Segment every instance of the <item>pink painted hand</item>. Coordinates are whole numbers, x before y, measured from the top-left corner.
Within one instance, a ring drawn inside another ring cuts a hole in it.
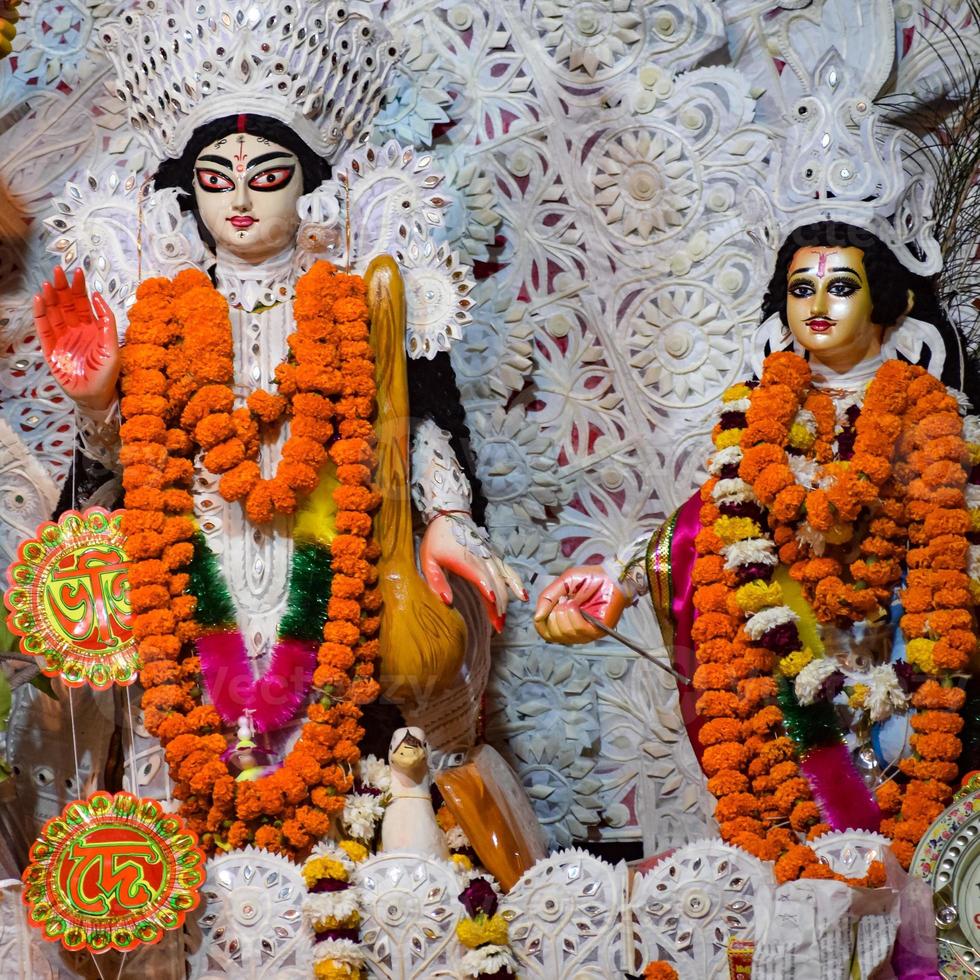
[[[97,410],[107,409],[116,397],[115,388],[119,370],[119,354],[115,317],[99,292],[94,293],[90,305],[83,270],[76,270],[70,287],[63,270],[59,267],[54,270],[51,282],[44,282],[41,293],[34,296],[34,320],[43,353],[55,379],[68,397],[80,405]]]
[[[499,634],[505,626],[508,591],[516,598],[527,601],[528,595],[516,573],[490,549],[489,544],[468,514],[440,514],[428,525],[420,547],[420,561],[422,573],[431,589],[448,605],[452,602],[452,591],[445,572],[452,572],[475,586],[481,595],[491,623]]]
[[[597,628],[588,623],[581,613],[585,611],[611,628],[616,626],[629,601],[619,584],[600,566],[576,566],[565,571],[540,593],[534,618],[536,630],[547,641],[567,645],[579,644],[597,640],[603,635]]]

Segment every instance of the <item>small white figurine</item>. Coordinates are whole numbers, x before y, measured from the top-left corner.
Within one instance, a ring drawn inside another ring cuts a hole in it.
[[[391,772],[391,801],[385,812],[382,823],[382,852],[405,852],[423,857],[448,860],[450,855],[444,835],[436,822],[430,791],[431,779],[428,767],[428,747],[423,730],[415,726],[396,730],[391,739],[388,756]]]

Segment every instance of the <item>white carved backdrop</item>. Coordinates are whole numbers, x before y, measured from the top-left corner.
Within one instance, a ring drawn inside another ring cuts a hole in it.
[[[487,736],[512,759],[555,846],[585,839],[643,840],[649,854],[711,833],[708,797],[679,720],[673,682],[623,649],[605,642],[572,651],[544,646],[532,629],[533,598],[565,566],[622,551],[664,519],[697,483],[712,402],[740,374],[767,274],[768,252],[739,208],[749,187],[762,187],[780,110],[800,93],[795,76],[832,43],[872,83],[886,80],[897,53],[899,85],[935,93],[951,86],[934,58],[943,36],[924,1],[795,0],[775,8],[771,0],[371,0],[405,44],[402,71],[371,140],[381,148],[392,139],[432,158],[377,156],[373,168],[388,169],[393,194],[408,187],[416,223],[438,226],[426,246],[407,242],[403,256],[415,271],[409,287],[438,303],[438,266],[473,265],[470,316],[454,354],[488,498],[490,529],[526,580],[532,605],[514,605],[496,649],[487,710]],[[109,69],[93,41],[99,22],[131,6],[119,0],[24,0],[15,53],[0,66],[0,413],[58,485],[64,480],[73,436],[71,418],[41,359],[30,323],[30,297],[56,258],[75,263],[81,242],[105,257],[90,270],[113,292],[115,263],[132,247],[133,230],[92,211],[136,194],[143,157],[105,83]],[[629,613],[622,629],[653,649],[661,645],[652,614],[644,604]],[[11,498],[50,500],[51,487],[20,494],[39,479],[25,464],[5,468]],[[975,33],[962,0],[939,5],[949,23]],[[459,305],[471,281],[464,275],[442,300]],[[8,556],[17,534],[5,524],[0,545]],[[444,175],[435,204],[428,172]],[[363,181],[384,179],[375,169]]]

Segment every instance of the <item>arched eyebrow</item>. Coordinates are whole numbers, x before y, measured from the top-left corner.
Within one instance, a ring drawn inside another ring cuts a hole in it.
[[[857,271],[850,267],[832,267],[829,271],[833,273],[849,273],[860,279],[860,275]],[[793,276],[801,274],[813,274],[815,270],[811,266],[794,270],[789,274]]]
[[[198,162],[207,162],[217,164],[231,170],[232,168],[232,164],[230,160],[221,156],[211,155],[203,155],[198,158]]]
[[[295,156],[287,150],[281,150],[257,156],[252,160],[248,162],[246,169],[251,170],[258,166],[276,159],[287,159],[291,162],[295,162]]]

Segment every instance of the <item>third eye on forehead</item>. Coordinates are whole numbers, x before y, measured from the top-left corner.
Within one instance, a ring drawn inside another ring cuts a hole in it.
[[[286,150],[280,150],[259,155],[247,161],[246,170],[251,170],[261,165],[275,161],[285,161],[292,162],[296,159],[293,154]],[[224,167],[229,170],[233,169],[232,161],[225,157],[214,154],[204,154],[197,158],[199,163],[205,162]]]

